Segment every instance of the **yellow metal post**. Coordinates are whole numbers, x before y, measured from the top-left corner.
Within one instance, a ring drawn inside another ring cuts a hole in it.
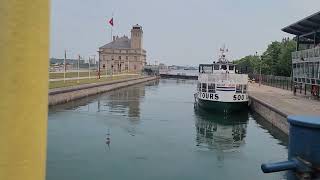
[[[45,179],[47,117],[48,97],[48,59],[49,37],[49,0],[0,0],[0,103],[0,180],[41,180]]]

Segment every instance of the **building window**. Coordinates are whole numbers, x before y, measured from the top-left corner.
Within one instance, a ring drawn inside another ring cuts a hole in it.
[[[119,60],[121,60],[121,56],[119,56]]]
[[[128,56],[126,56],[126,60],[128,60]]]
[[[137,60],[137,56],[134,56],[134,60]]]
[[[134,65],[134,70],[136,70],[136,65]]]
[[[113,54],[111,57],[112,61],[114,58]]]

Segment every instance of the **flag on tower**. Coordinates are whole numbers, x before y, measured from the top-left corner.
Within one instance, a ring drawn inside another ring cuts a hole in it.
[[[109,20],[109,24],[112,26],[114,25],[113,22],[113,17]]]

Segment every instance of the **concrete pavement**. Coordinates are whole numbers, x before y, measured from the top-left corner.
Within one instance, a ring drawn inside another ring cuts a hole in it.
[[[316,115],[320,116],[320,101],[301,95],[300,96],[298,92],[296,96],[295,97],[291,91],[285,90],[278,88],[262,85],[261,84],[260,88],[258,83],[253,83],[249,85],[249,96],[259,100],[269,105],[286,115]]]

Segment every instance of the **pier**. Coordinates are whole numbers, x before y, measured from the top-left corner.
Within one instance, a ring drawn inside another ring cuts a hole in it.
[[[194,75],[178,74],[160,74],[160,77],[163,78],[169,78],[184,79],[190,79],[197,80],[198,78],[198,76]]]
[[[252,83],[249,87],[250,108],[259,114],[275,126],[287,134],[289,133],[289,128],[287,118],[290,115],[316,115],[320,116],[320,101],[311,99],[303,95],[298,95],[298,93],[295,97],[291,91],[273,87],[264,85],[259,86],[259,83]]]

